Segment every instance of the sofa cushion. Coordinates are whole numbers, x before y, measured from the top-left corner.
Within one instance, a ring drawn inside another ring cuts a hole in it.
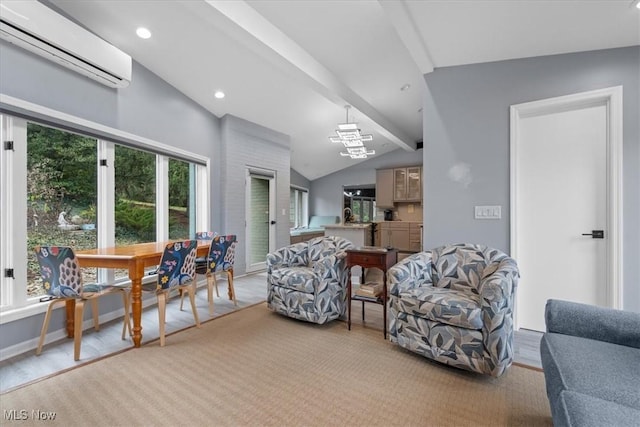
[[[316,288],[317,277],[312,270],[306,267],[296,266],[294,267],[282,267],[272,270],[270,279],[272,284],[288,289],[313,294]]]
[[[400,292],[398,302],[398,308],[403,312],[426,318],[432,321],[467,329],[479,330],[483,327],[482,313],[479,296],[471,293],[451,289],[434,287],[422,287]]]
[[[618,403],[622,405],[640,410],[640,352],[635,348],[584,338],[567,335],[551,333],[546,333],[543,337],[541,343],[541,358],[547,385],[547,392],[549,400],[555,407],[555,414],[562,409],[559,407],[560,395],[563,391],[567,390]]]
[[[559,412],[554,420],[554,427],[572,426],[579,427],[596,427],[607,426],[626,427],[637,426],[640,419],[640,410],[632,408],[613,402],[581,393],[570,391],[564,391],[560,394],[559,405]]]

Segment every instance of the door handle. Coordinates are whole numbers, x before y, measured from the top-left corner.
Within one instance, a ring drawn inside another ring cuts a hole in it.
[[[276,224],[276,221],[275,220],[271,220],[270,223],[272,225]]]
[[[604,237],[604,231],[602,230],[592,230],[592,232],[590,233],[582,233],[583,236],[590,236],[594,239],[603,239]]]

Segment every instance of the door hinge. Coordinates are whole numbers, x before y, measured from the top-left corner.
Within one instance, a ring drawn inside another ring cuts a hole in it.
[[[107,166],[107,159],[100,159],[100,166]]]
[[[14,141],[10,140],[6,141],[4,141],[4,150],[9,150],[14,151]]]
[[[6,270],[5,268],[4,276],[8,278],[15,278],[14,275],[14,269],[12,268],[7,268]]]

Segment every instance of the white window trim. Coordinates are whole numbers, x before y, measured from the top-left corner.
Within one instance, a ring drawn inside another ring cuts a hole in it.
[[[115,197],[114,190],[115,175],[113,166],[115,143],[126,144],[133,148],[146,150],[155,153],[158,159],[164,157],[159,152],[167,153],[176,158],[196,164],[197,178],[196,186],[198,210],[196,216],[197,229],[208,229],[210,221],[209,210],[209,196],[210,158],[200,155],[75,116],[0,93],[0,114],[4,122],[2,128],[8,135],[2,135],[2,140],[23,138],[23,143],[15,144],[14,148],[25,150],[21,155],[26,157],[26,123],[30,121],[45,123],[92,137],[98,140],[97,158],[107,160],[108,168],[98,168],[99,185],[105,185],[110,191],[99,191],[98,212],[100,224],[109,224],[112,230],[115,225],[115,215],[113,209]],[[31,303],[38,298],[27,298],[26,293],[19,295],[13,295],[15,282],[26,283],[26,277],[21,277],[26,271],[26,258],[12,256],[16,253],[26,253],[26,223],[22,226],[15,226],[16,222],[12,220],[13,214],[21,209],[26,212],[26,197],[15,197],[16,194],[26,194],[26,187],[19,192],[13,183],[16,173],[26,173],[26,165],[17,167],[18,162],[12,160],[17,153],[2,149],[0,183],[2,207],[6,207],[10,199],[15,209],[2,209],[0,237],[12,251],[3,251],[0,260],[0,290],[3,295],[2,301],[12,301],[11,307],[4,306],[0,307],[0,325],[45,312],[48,304]],[[98,247],[108,247],[115,245],[114,236],[104,236],[98,243]],[[14,268],[14,279],[4,279],[4,268]],[[113,280],[113,271],[106,273],[100,273],[100,279]],[[22,172],[16,171],[14,167],[25,168]],[[19,128],[19,135],[10,135]],[[163,212],[163,220],[169,222]]]
[[[291,184],[290,188],[297,190],[295,194],[296,199],[293,206],[297,206],[298,198],[301,193],[302,195],[302,210],[301,214],[302,218],[302,223],[297,225],[297,215],[296,220],[294,226],[296,228],[303,227],[307,227],[309,222],[308,209],[308,205],[309,189],[307,188]]]

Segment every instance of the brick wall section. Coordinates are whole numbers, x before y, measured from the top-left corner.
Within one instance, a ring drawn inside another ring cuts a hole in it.
[[[219,186],[221,196],[221,226],[220,233],[234,234],[238,236],[239,244],[236,255],[235,268],[236,275],[246,273],[247,264],[246,227],[246,185],[247,171],[250,167],[274,171],[276,183],[276,198],[275,217],[270,219],[276,220],[276,232],[275,247],[279,248],[289,243],[288,214],[289,210],[290,164],[290,138],[286,135],[230,115],[225,115],[221,120],[221,170]]]

